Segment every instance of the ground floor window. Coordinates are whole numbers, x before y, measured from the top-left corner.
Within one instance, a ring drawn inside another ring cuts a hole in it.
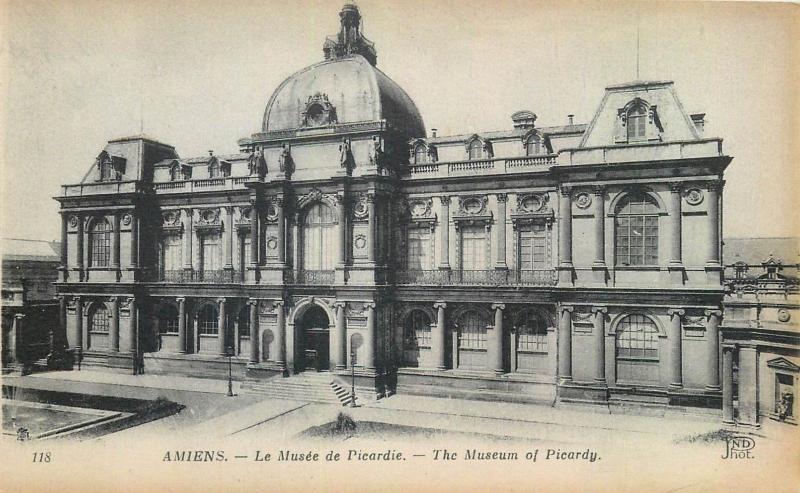
[[[177,334],[179,331],[178,327],[179,323],[178,318],[178,311],[176,307],[170,304],[168,304],[161,307],[158,314],[159,328],[159,333],[164,334]]]
[[[431,322],[427,314],[421,310],[414,310],[406,317],[404,327],[404,343],[405,349],[411,350],[421,348],[430,348],[431,344]]]
[[[201,310],[198,316],[198,330],[200,335],[218,335],[218,313],[216,308],[212,305],[205,305]]]
[[[617,325],[616,349],[617,371],[617,380],[621,383],[634,383],[656,385],[659,381],[658,329],[654,321],[646,315],[638,314],[632,314],[623,318]]]
[[[794,376],[781,373],[775,373],[775,414],[781,419],[794,418]]]

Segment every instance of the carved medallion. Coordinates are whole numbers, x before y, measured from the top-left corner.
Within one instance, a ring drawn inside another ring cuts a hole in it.
[[[179,211],[167,211],[162,214],[162,224],[166,226],[174,226],[178,225],[179,221]]]
[[[783,322],[783,323],[787,322],[791,319],[791,315],[789,311],[785,309],[780,309],[779,308],[777,317],[778,321]]]
[[[278,240],[276,237],[272,236],[267,239],[266,245],[268,250],[272,250],[276,249],[278,244]]]
[[[278,215],[278,210],[275,204],[271,203],[267,205],[266,210],[266,219],[269,221],[274,221],[277,219]]]
[[[363,235],[357,235],[354,241],[355,248],[360,250],[361,249],[365,248],[366,244],[366,237]]]
[[[702,202],[704,197],[703,193],[700,189],[696,188],[691,188],[686,190],[685,195],[686,200],[688,204],[693,205],[698,205]]]
[[[124,226],[128,226],[131,224],[132,220],[132,216],[129,214],[124,214],[122,218],[122,223]]]
[[[518,201],[517,205],[519,212],[529,213],[533,213],[539,211],[543,209],[546,201],[541,195],[533,194],[527,194],[518,197]]]
[[[582,192],[577,194],[575,198],[575,202],[576,206],[580,209],[587,209],[591,205],[592,201],[591,197],[587,192]]]
[[[76,228],[78,225],[78,217],[73,215],[69,219],[69,224],[71,228]]]
[[[416,200],[412,201],[409,205],[409,209],[412,217],[426,217],[430,216],[431,210],[431,198],[426,200]]]
[[[200,222],[208,224],[216,224],[219,220],[219,211],[216,209],[209,209],[201,211],[200,216]]]
[[[361,219],[366,219],[368,215],[367,199],[366,196],[362,196],[354,205],[353,209],[353,213],[356,218]]]
[[[470,215],[476,215],[480,214],[484,211],[486,206],[486,202],[484,197],[465,197],[460,199],[460,209],[462,213]]]

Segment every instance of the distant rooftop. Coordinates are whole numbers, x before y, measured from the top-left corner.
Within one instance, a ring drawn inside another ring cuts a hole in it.
[[[760,265],[771,256],[776,260],[780,260],[785,265],[800,264],[800,238],[793,237],[748,238],[724,238],[723,255],[724,263],[728,265],[738,262],[744,262],[750,265]]]
[[[61,243],[56,241],[52,242],[41,240],[22,239],[10,238],[0,238],[0,252],[3,260],[20,260],[43,261],[60,261],[60,251]]]

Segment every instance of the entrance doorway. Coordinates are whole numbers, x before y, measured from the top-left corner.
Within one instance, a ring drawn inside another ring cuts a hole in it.
[[[299,324],[297,333],[298,339],[296,359],[298,371],[321,371],[329,369],[329,329],[330,321],[325,311],[320,306],[314,306],[309,308],[303,316]]]

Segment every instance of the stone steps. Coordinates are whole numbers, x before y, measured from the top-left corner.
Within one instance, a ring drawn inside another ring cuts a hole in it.
[[[552,404],[554,397],[554,388],[542,386],[541,391],[527,393],[478,388],[472,389],[419,384],[398,384],[397,393],[402,394],[476,400],[485,401],[494,401],[523,403]]]
[[[242,386],[242,392],[267,395],[273,398],[311,402],[317,402],[342,404],[332,385],[334,376],[329,373],[308,373],[284,378],[280,377],[272,378],[266,381],[255,381],[245,382]]]

